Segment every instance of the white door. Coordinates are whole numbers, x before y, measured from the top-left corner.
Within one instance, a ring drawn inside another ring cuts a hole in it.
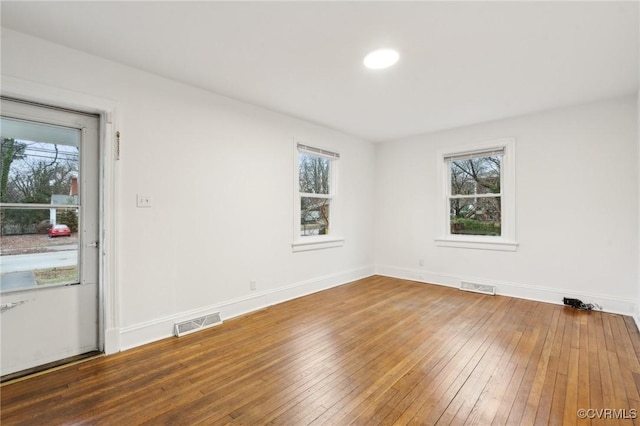
[[[0,315],[1,343],[0,376],[4,379],[101,350],[98,267],[99,257],[99,117],[92,115],[15,101],[2,98],[0,111],[2,150],[0,170]]]

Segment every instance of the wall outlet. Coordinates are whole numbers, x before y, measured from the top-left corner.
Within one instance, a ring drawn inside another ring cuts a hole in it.
[[[150,194],[137,194],[137,207],[152,207],[152,199]]]
[[[251,291],[256,290],[256,282],[255,280],[251,280],[250,283],[250,289]]]
[[[419,266],[424,266],[424,260],[425,259],[421,258],[419,260]]]

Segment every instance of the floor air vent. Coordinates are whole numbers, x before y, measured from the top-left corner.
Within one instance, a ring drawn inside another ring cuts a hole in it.
[[[479,293],[491,295],[495,295],[495,286],[488,285],[484,284],[473,283],[467,282],[461,282],[460,290],[462,290]]]
[[[176,336],[179,337],[198,331],[217,325],[222,323],[219,312],[212,314],[196,318],[184,322],[176,323],[174,327]]]

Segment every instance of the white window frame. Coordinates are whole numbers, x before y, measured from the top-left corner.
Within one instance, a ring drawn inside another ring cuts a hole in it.
[[[340,234],[338,176],[338,166],[340,154],[332,150],[312,145],[296,140],[294,143],[294,174],[293,185],[294,203],[293,237],[292,248],[293,252],[305,251],[329,248],[343,246],[344,240]],[[329,194],[320,197],[330,199],[329,220],[329,233],[325,235],[304,236],[300,235],[301,212],[301,197],[317,197],[317,194],[308,194],[300,192],[299,181],[299,153],[302,152],[330,159]]]
[[[437,205],[437,226],[435,244],[440,247],[449,247],[507,251],[516,251],[518,246],[515,233],[516,227],[515,178],[515,138],[504,138],[484,142],[473,145],[439,151],[437,158],[438,185],[439,195]],[[460,235],[451,233],[450,222],[450,201],[451,183],[449,163],[446,159],[451,157],[481,155],[494,150],[504,150],[501,166],[501,236]]]

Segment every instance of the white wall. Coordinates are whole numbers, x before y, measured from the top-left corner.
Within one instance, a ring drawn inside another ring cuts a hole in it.
[[[457,287],[462,279],[497,285],[498,293],[561,303],[563,296],[579,296],[586,302],[599,302],[606,310],[634,314],[638,298],[638,237],[639,233],[637,109],[636,96],[630,96],[596,103],[481,124],[407,139],[378,146],[376,168],[378,193],[376,203],[376,268],[378,273]],[[438,149],[466,145],[503,137],[514,137],[516,141],[516,238],[520,245],[516,252],[508,252],[436,247],[436,161]]]
[[[224,318],[368,275],[373,272],[372,246],[375,148],[371,144],[329,129],[238,102],[191,87],[11,31],[2,30],[2,75],[115,101],[118,119],[117,128],[121,133],[121,159],[112,167],[117,184],[115,197],[117,226],[113,259],[117,263],[115,289],[118,293],[116,331],[121,339],[119,347],[127,348],[170,335],[175,321],[211,311],[221,311]],[[344,247],[292,254],[294,138],[341,152],[339,190],[343,201]],[[152,194],[153,208],[136,208],[136,193]],[[258,290],[250,291],[249,281],[256,280]]]

